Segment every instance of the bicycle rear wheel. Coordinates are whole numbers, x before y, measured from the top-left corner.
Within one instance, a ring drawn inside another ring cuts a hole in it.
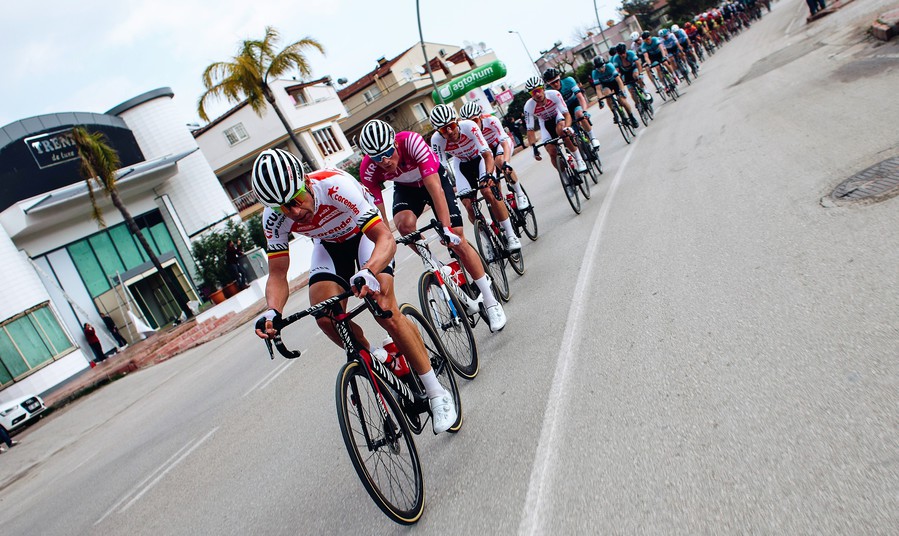
[[[569,168],[566,162],[562,159],[558,159],[557,162],[559,166],[559,176],[567,199],[571,207],[577,215],[581,213],[581,204],[578,194],[578,190],[574,183],[571,174],[575,172]]]
[[[515,252],[510,252],[509,257],[509,264],[518,275],[523,275],[525,271],[525,267],[522,253],[520,250]]]
[[[486,271],[490,278],[495,284],[495,288],[499,295],[497,297],[505,301],[510,300],[510,291],[505,268],[506,261],[499,243],[499,239],[490,227],[482,221],[476,221],[476,232],[475,234],[477,246],[484,262]]]
[[[461,302],[449,287],[439,284],[434,272],[424,272],[419,279],[419,299],[422,310],[442,345],[455,370],[463,377],[470,380],[476,376],[479,368],[477,343]],[[444,288],[449,296],[449,302],[444,293]]]
[[[595,183],[599,180],[594,178],[594,172],[592,167],[588,165],[587,168],[587,172],[579,174],[581,181],[578,186],[581,193],[585,199],[590,199],[590,180]],[[587,176],[587,175],[589,175],[589,181]]]
[[[372,499],[384,514],[399,524],[410,525],[416,523],[422,515],[424,504],[424,487],[421,466],[416,447],[405,416],[388,388],[376,377],[377,386],[368,377],[360,361],[350,361],[342,367],[337,380],[336,393],[339,424],[346,448],[359,478]]]
[[[619,109],[618,111],[616,111],[618,122],[617,126],[618,126],[620,132],[628,145],[631,143],[631,132],[630,127],[628,123],[629,119],[625,118]]]
[[[528,198],[530,206],[526,209],[518,211],[522,224],[522,228],[525,234],[533,241],[537,240],[538,236],[538,226],[534,212],[534,208],[523,186],[519,182],[519,186],[524,194]]]
[[[461,399],[453,371],[455,367],[452,363],[436,334],[421,312],[412,305],[404,302],[399,308],[401,313],[416,327],[424,342],[430,364],[441,386],[452,395],[457,413],[457,421],[447,430],[452,433],[456,433],[461,429],[463,421]],[[418,375],[413,373],[412,376],[418,385],[419,389],[424,393],[424,388]]]

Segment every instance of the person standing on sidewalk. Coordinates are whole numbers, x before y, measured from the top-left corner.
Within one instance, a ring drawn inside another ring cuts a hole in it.
[[[9,450],[20,442],[12,440],[9,434],[4,427],[0,426],[0,441],[5,442]],[[0,445],[0,453],[6,452],[4,451],[8,449],[4,449]]]
[[[118,328],[113,320],[110,316],[105,313],[101,313],[100,315],[107,329],[113,337],[115,339],[116,343],[120,350],[127,348],[128,344],[126,339],[121,335]]]
[[[101,362],[105,358],[99,338],[97,336],[95,329],[88,323],[84,323],[83,330],[85,337],[95,356],[95,362],[97,363]]]
[[[229,273],[238,283],[241,288],[246,287],[249,281],[240,263],[243,253],[241,247],[241,241],[239,238],[237,241],[229,240],[226,249],[226,262]]]

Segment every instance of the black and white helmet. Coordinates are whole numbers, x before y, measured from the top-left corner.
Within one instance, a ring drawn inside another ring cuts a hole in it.
[[[253,165],[252,176],[252,185],[255,193],[262,204],[274,208],[287,203],[299,193],[305,191],[304,172],[301,161],[294,155],[287,151],[275,148],[266,150],[259,154]]]
[[[393,147],[395,140],[395,131],[393,127],[387,123],[381,120],[374,119],[367,122],[362,129],[359,138],[359,146],[362,152],[370,156],[380,154]]]
[[[459,115],[464,119],[471,119],[478,118],[482,113],[482,106],[476,102],[467,102],[460,110]]]
[[[526,91],[530,92],[539,87],[544,87],[545,83],[543,79],[537,76],[534,76],[527,79],[525,83],[525,87]]]
[[[439,129],[456,120],[456,114],[455,110],[452,106],[445,104],[439,104],[431,110],[429,118],[431,123],[435,128]]]

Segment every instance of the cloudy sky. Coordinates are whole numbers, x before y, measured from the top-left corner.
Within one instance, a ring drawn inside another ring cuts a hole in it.
[[[261,37],[267,24],[279,29],[284,44],[308,36],[320,41],[327,51],[324,57],[314,50],[309,53],[315,79],[327,75],[352,81],[372,70],[378,57],[392,57],[418,42],[415,0],[256,0],[248,1],[152,0],[43,0],[39,2],[4,2],[0,24],[0,72],[4,73],[0,118],[0,126],[31,116],[64,111],[103,112],[139,94],[161,87],[171,87],[185,123],[199,122],[195,105],[203,90],[200,76],[207,64],[232,58],[241,39]],[[509,82],[522,81],[533,72],[520,37],[507,31],[518,30],[534,59],[556,41],[573,44],[576,28],[596,25],[593,0],[555,0],[538,4],[527,0],[460,0],[453,2],[421,1],[422,27],[426,41],[456,45],[485,43],[509,67]],[[597,0],[601,20],[614,19],[621,0]],[[212,118],[231,107],[225,102],[208,108]]]

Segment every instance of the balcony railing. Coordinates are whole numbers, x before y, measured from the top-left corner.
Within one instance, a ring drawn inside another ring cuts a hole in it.
[[[253,206],[258,203],[255,193],[251,191],[244,194],[236,198],[232,199],[232,202],[238,211],[242,211]]]

